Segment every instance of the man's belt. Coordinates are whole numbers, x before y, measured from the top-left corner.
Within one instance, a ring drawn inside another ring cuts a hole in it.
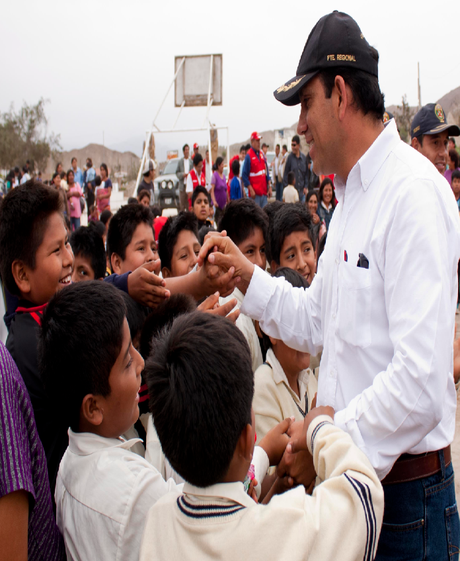
[[[435,451],[424,454],[417,455],[405,454],[401,455],[395,463],[392,469],[382,481],[382,485],[401,483],[408,482],[424,478],[436,474],[441,470],[440,451]],[[450,465],[451,461],[451,449],[450,445],[442,450],[444,454],[444,462],[446,467]]]

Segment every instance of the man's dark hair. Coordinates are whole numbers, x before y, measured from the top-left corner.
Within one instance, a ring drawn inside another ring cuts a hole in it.
[[[246,143],[245,150],[246,152],[251,148],[251,144],[249,142],[247,145]]]
[[[286,144],[283,144],[282,149],[286,150],[287,152],[288,149]]]
[[[175,244],[176,244],[179,235],[184,229],[194,233],[198,241],[198,221],[194,213],[187,211],[182,211],[177,216],[169,217],[161,230],[158,239],[158,249],[162,267],[165,267],[171,270],[171,262]]]
[[[112,213],[110,210],[106,209],[107,210],[102,211],[100,215],[100,221],[103,222],[104,225],[107,225],[107,223],[110,219],[112,217]]]
[[[449,157],[454,163],[454,169],[457,169],[459,166],[459,155],[455,149],[452,149],[448,151]]]
[[[183,148],[182,146],[182,151],[185,152],[185,149],[190,147],[189,146],[188,144],[184,144]]]
[[[278,210],[270,224],[269,235],[269,253],[270,259],[278,265],[280,264],[280,256],[282,247],[285,239],[294,232],[306,231],[314,247],[315,245],[315,236],[313,226],[312,217],[304,205],[300,203],[285,205]]]
[[[92,161],[92,159],[88,157],[86,160],[87,164],[91,168],[93,164]]]
[[[153,351],[147,362],[145,371],[150,397],[150,406],[156,430],[163,450],[172,467],[188,482],[199,487],[207,487],[221,481],[226,475],[238,441],[245,426],[251,423],[251,410],[254,388],[250,351],[247,342],[240,330],[227,319],[199,312],[195,312],[177,317],[170,330],[153,341]]]
[[[197,306],[195,301],[190,295],[178,293],[171,295],[171,297],[159,304],[146,318],[142,328],[140,339],[139,351],[142,357],[146,360],[150,354],[152,347],[152,339],[159,336],[162,330],[169,329],[176,317],[188,313],[195,311]]]
[[[240,163],[239,160],[235,160],[232,162],[231,169],[231,170],[234,176],[239,176],[240,167]]]
[[[126,247],[130,244],[133,235],[139,224],[144,223],[151,227],[153,232],[152,219],[150,211],[147,207],[139,204],[136,199],[136,204],[129,204],[122,206],[112,218],[110,222],[107,237],[107,252],[110,263],[112,253],[116,253],[124,261],[126,254]]]
[[[275,148],[280,148],[280,144],[276,144]]]
[[[193,158],[193,164],[195,168],[199,163],[203,161],[201,154],[197,153]]]
[[[296,144],[300,145],[300,137],[298,135],[294,135],[292,138],[291,142],[295,142]]]
[[[103,237],[106,233],[106,227],[102,221],[98,220],[96,221],[92,221],[88,224],[88,228],[89,228],[95,232],[101,239],[101,241]]]
[[[377,77],[366,72],[348,67],[333,67],[333,68],[321,71],[319,75],[324,88],[326,98],[331,98],[333,88],[336,76],[341,76],[350,88],[353,96],[353,105],[356,109],[361,111],[366,115],[370,113],[377,120],[382,121],[385,110],[384,96],[381,91]],[[379,58],[378,52],[374,47],[370,47],[373,58],[378,62]]]
[[[99,235],[94,227],[88,227],[82,226],[73,232],[70,238],[70,243],[75,256],[81,255],[86,258],[89,259],[96,279],[104,278],[106,269],[106,259],[104,246],[101,235]]]
[[[54,213],[63,213],[62,205],[59,193],[56,189],[44,186],[43,183],[31,179],[24,184],[12,189],[3,199],[0,205],[0,273],[4,285],[10,293],[20,296],[20,292],[12,272],[12,265],[15,260],[20,260],[34,271],[36,265],[36,253],[43,240],[50,216]]]
[[[242,145],[240,148],[239,153],[244,152],[242,151],[246,151],[246,145]]]
[[[289,186],[290,185],[294,185],[295,177],[295,173],[293,171],[289,171],[288,174],[287,178]]]
[[[251,235],[256,227],[260,228],[263,234],[264,240],[267,241],[268,225],[268,217],[261,208],[257,205],[253,199],[247,198],[243,198],[230,201],[224,210],[219,226],[219,231],[226,230],[228,235],[236,245],[239,245]]]
[[[272,276],[278,278],[283,278],[291,284],[295,288],[302,288],[304,289],[309,288],[309,284],[307,280],[297,271],[288,267],[279,267],[276,271]],[[262,337],[262,343],[261,341],[263,356],[266,356],[267,350],[273,346],[268,335],[261,329]]]
[[[451,181],[453,181],[455,179],[460,179],[460,171],[459,169],[455,169],[452,173],[451,177]]]
[[[50,301],[44,313],[39,337],[38,356],[40,373],[46,389],[55,410],[55,421],[61,426],[69,427],[78,432],[81,403],[86,394],[108,396],[111,390],[109,380],[110,372],[121,351],[123,336],[123,324],[126,313],[125,303],[119,290],[108,283],[97,281],[87,281],[73,284],[56,293]]]
[[[210,194],[209,193],[206,188],[201,186],[197,186],[193,192],[192,197],[192,208],[194,204],[198,196],[198,195],[203,194],[207,197],[209,202],[211,202]]]
[[[151,195],[150,191],[146,189],[143,189],[139,192],[137,200],[140,201],[145,197],[148,197],[150,202]]]

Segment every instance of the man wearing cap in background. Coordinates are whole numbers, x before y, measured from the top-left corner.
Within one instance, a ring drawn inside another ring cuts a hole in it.
[[[244,185],[248,190],[249,197],[253,198],[258,205],[262,208],[267,204],[267,195],[271,197],[270,179],[265,157],[263,153],[260,149],[260,140],[262,137],[256,132],[251,133],[251,147],[246,154],[243,166],[242,174],[242,178]]]
[[[190,149],[188,144],[183,145],[183,157],[179,160],[176,172],[179,182],[179,197],[180,211],[188,210],[188,198],[186,192],[186,183],[188,174],[192,168],[193,164],[189,156]]]
[[[460,136],[460,128],[456,125],[447,123],[444,111],[440,104],[429,103],[420,109],[420,110],[414,117],[411,124],[411,145],[432,162],[439,172],[444,175],[447,163],[447,152],[448,136]]]
[[[306,137],[316,174],[335,174],[335,186],[338,203],[331,221],[326,244],[314,280],[308,290],[295,289],[284,280],[271,277],[252,265],[228,238],[212,236],[202,245],[200,263],[213,246],[218,250],[207,257],[210,262],[226,268],[234,265],[241,290],[246,293],[240,312],[260,322],[263,332],[295,349],[315,355],[323,346],[317,403],[335,408],[335,424],[345,430],[368,457],[383,483],[385,498],[384,522],[375,559],[447,560],[459,553],[459,526],[450,449],[455,429],[456,397],[453,376],[453,343],[457,280],[457,263],[460,256],[460,223],[456,204],[449,187],[429,162],[400,139],[394,120],[383,124],[384,102],[378,83],[378,53],[365,39],[356,22],[346,14],[334,12],[320,19],[310,34],[300,60],[296,76],[276,90],[275,97],[287,106],[302,104],[297,131]],[[287,474],[307,485],[313,477],[304,478],[306,458],[287,450],[277,471],[280,476]],[[372,505],[363,503],[369,514],[369,544],[377,537],[372,532]],[[297,422],[288,429],[294,441],[301,438]]]
[[[142,190],[146,190],[150,192],[152,205],[154,198],[154,185],[153,181],[154,179],[156,166],[155,162],[151,159],[147,159],[144,164],[143,171],[143,180],[139,185],[137,191],[138,196]]]

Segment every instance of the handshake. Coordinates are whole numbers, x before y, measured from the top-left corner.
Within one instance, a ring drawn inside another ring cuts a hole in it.
[[[266,434],[264,438],[260,441],[259,446],[266,452],[271,466],[277,466],[275,475],[266,477],[262,485],[262,494],[263,502],[267,503],[273,495],[281,493],[298,485],[303,485],[309,495],[313,491],[316,475],[312,457],[307,446],[307,435],[308,427],[315,417],[325,414],[334,419],[334,412],[333,408],[326,406],[312,408],[303,421],[295,422],[290,418],[284,420]]]

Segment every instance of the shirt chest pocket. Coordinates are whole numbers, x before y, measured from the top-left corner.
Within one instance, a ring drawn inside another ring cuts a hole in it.
[[[371,293],[372,287],[370,270],[368,269],[351,265],[348,263],[343,263],[339,270],[338,309],[338,325],[339,335],[342,340],[351,345],[364,348],[371,344]]]

